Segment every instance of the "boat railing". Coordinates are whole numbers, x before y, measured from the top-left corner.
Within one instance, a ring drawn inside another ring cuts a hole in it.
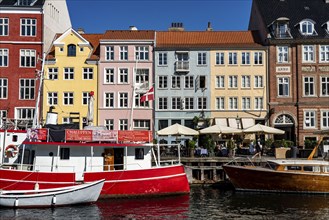
[[[1,168],[6,169],[18,170],[31,171],[36,171],[53,172],[75,172],[75,166],[63,166],[53,165],[55,166],[47,165],[41,165],[25,164],[17,163],[14,163],[10,164],[5,164],[1,165]]]

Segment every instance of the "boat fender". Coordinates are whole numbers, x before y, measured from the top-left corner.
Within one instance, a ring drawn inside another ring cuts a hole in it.
[[[18,147],[15,145],[8,145],[5,149],[5,156],[8,157],[13,158],[17,155],[18,151]]]
[[[52,201],[52,205],[55,205],[56,203],[56,195],[53,195]]]
[[[35,183],[34,190],[39,190],[39,184],[37,183]]]
[[[14,207],[18,207],[19,203],[19,201],[17,197],[15,200]]]

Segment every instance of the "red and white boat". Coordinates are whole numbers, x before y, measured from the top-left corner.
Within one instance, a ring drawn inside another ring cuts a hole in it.
[[[174,159],[165,161],[160,159],[160,145],[156,145],[145,143],[128,143],[129,137],[133,139],[151,140],[151,131],[133,131],[79,130],[69,129],[65,130],[65,137],[63,141],[49,141],[49,129],[37,129],[32,132],[28,132],[30,136],[19,145],[20,138],[16,144],[10,143],[10,138],[5,140],[1,150],[0,186],[0,190],[19,190],[44,189],[69,186],[75,185],[81,183],[88,183],[103,179],[105,179],[104,185],[101,193],[101,197],[120,197],[143,196],[152,196],[178,194],[186,194],[190,192],[188,180],[183,166],[180,162],[180,156]],[[12,135],[16,131],[7,131],[6,137]],[[20,133],[23,138],[26,133]],[[0,135],[4,135],[4,132],[0,132]],[[3,141],[4,136],[0,136]]]

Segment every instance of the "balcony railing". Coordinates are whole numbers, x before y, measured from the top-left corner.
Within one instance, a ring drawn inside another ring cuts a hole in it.
[[[175,71],[178,72],[188,72],[189,70],[189,61],[176,61],[175,67]]]

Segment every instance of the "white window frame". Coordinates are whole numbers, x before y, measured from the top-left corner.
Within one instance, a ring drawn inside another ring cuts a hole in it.
[[[50,67],[52,68],[48,68],[48,79],[51,80],[58,80],[58,68],[56,67]]]
[[[216,105],[216,110],[225,110],[225,97],[216,97],[216,103],[215,107]]]
[[[228,102],[228,106],[229,110],[238,110],[238,97],[229,97]]]
[[[134,102],[134,107],[141,108],[149,108],[149,101],[147,101],[141,102],[141,97],[146,93],[137,93],[136,95],[135,93]]]
[[[58,105],[58,92],[47,92],[47,105],[50,106],[54,106]]]
[[[0,31],[0,36],[9,36],[9,18],[0,18],[0,27],[1,33]]]
[[[114,119],[104,119],[104,126],[106,126],[108,130],[114,130]]]
[[[148,61],[149,59],[149,46],[136,46],[135,49],[135,60],[142,61]]]
[[[225,63],[225,53],[223,52],[217,52],[216,55],[216,63],[215,61],[216,65],[224,65]]]
[[[119,68],[119,72],[118,70],[119,74],[117,75],[119,75],[118,80],[118,84],[129,84],[129,69],[127,68]]]
[[[315,129],[316,127],[316,110],[306,109],[304,111],[303,128],[306,129]]]
[[[0,67],[8,67],[9,65],[9,49],[1,48],[0,49]]]
[[[207,108],[207,97],[198,97],[197,109],[200,110],[206,110]]]
[[[303,45],[302,48],[302,54],[303,54],[302,58],[302,62],[305,63],[314,63],[316,58],[315,57],[316,52],[315,50],[315,46],[313,45]]]
[[[244,65],[250,65],[250,52],[241,52],[241,64]]]
[[[171,79],[171,89],[181,89],[181,77],[179,76],[172,76]]]
[[[114,108],[115,106],[114,107],[115,103],[115,99],[114,94],[113,92],[104,92],[104,99],[103,104],[104,106],[102,107],[107,108]]]
[[[168,108],[168,97],[159,97],[158,100],[158,109],[161,110],[167,110]]]
[[[8,97],[8,79],[6,78],[0,78],[0,99],[7,99]]]
[[[250,75],[242,75],[241,78],[241,88],[250,88],[251,86],[251,79]]]
[[[241,100],[241,108],[244,110],[250,110],[251,108],[251,98],[249,97],[242,97]]]
[[[198,52],[197,57],[197,64],[198,66],[203,65],[207,65],[207,53],[205,52]]]
[[[255,75],[254,78],[254,88],[262,88],[264,87],[264,83],[263,76],[261,75]]]
[[[321,90],[320,95],[322,97],[328,97],[329,95],[329,75],[325,76],[320,76],[320,92]]]
[[[255,97],[254,102],[254,109],[257,110],[263,110],[264,106],[264,101],[263,97]]]
[[[320,46],[319,53],[319,58],[320,58],[319,62],[322,63],[329,63],[329,45],[320,45],[319,48]]]
[[[181,97],[172,97],[171,100],[171,109],[174,110],[180,110],[181,108]]]
[[[280,97],[284,97],[282,98],[289,97],[290,97],[290,77],[286,76],[279,76],[281,77],[277,77],[277,92],[278,92],[277,96]],[[282,92],[284,93],[280,94],[280,84],[283,87],[289,86],[288,87],[288,91],[287,89],[288,94],[285,94],[286,89],[284,88],[281,89],[283,89]]]
[[[74,80],[74,67],[64,67],[63,76],[63,80]]]
[[[108,61],[113,61],[114,59],[114,46],[106,46],[105,49],[105,60]]]
[[[184,88],[187,89],[193,89],[194,87],[194,78],[191,74],[191,76],[184,76]]]
[[[119,57],[121,61],[127,61],[128,59],[128,46],[120,46],[120,53],[119,51],[120,56],[121,57]]]
[[[87,106],[89,103],[89,97],[90,99],[89,94],[91,92],[82,92],[82,98],[81,102],[82,100],[82,105]]]
[[[118,95],[118,108],[129,108],[129,97],[128,92],[119,92]]]
[[[329,129],[329,109],[321,109],[321,129]]]
[[[135,83],[138,84],[144,84],[149,82],[150,76],[150,70],[147,68],[137,68],[137,72],[135,68],[134,72],[136,73],[135,76]]]
[[[309,97],[309,96],[313,97],[316,95],[315,92],[316,90],[315,85],[316,87],[315,82],[315,77],[313,76],[303,76],[303,95],[307,97]],[[309,92],[307,95],[306,91],[308,88]]]
[[[35,68],[36,66],[36,50],[28,49],[21,49],[20,52],[20,67],[24,67]]]
[[[24,120],[32,120],[34,116],[35,108],[31,107],[20,108],[20,107],[15,109],[15,119]],[[25,117],[22,116],[25,115]]]
[[[288,63],[289,61],[289,47],[287,46],[277,46],[277,63]]]
[[[114,84],[115,82],[115,69],[113,68],[105,68],[104,71],[104,84]]]
[[[194,108],[194,97],[185,97],[184,102],[185,103],[182,103],[183,108],[187,110],[193,110]]]
[[[66,106],[73,106],[74,104],[74,92],[63,92],[63,105]]]
[[[238,57],[238,56],[237,52],[229,52],[229,63],[227,64],[232,65],[238,65],[238,59],[237,61]]]
[[[225,75],[216,75],[216,77],[215,88],[219,88],[221,89],[225,88]]]
[[[167,52],[159,52],[158,57],[158,66],[167,66],[168,64],[168,56]]]
[[[34,100],[35,98],[36,84],[36,80],[34,79],[29,79],[21,78],[19,81],[19,91],[20,89],[19,98],[21,100]],[[24,85],[22,85],[22,82],[24,82]]]
[[[83,71],[82,75],[83,75],[82,79],[85,80],[93,80],[94,76],[94,71],[93,67],[83,67]]]
[[[158,89],[167,89],[168,87],[168,76],[160,75],[162,76],[158,76],[158,81],[159,81],[158,85]]]
[[[150,120],[140,119],[134,119],[133,122],[134,130],[150,130]]]
[[[20,21],[20,36],[24,36],[35,37],[37,34],[37,19],[29,18],[21,18]]]
[[[263,65],[263,52],[254,52],[254,65]]]
[[[119,119],[119,130],[128,130],[128,119]]]
[[[317,35],[317,34],[314,27],[314,23],[308,20],[305,20],[300,22],[300,29],[299,29],[301,34],[304,35]]]
[[[237,89],[238,87],[238,76],[236,75],[230,75],[229,77],[228,84],[228,88],[233,89]]]

